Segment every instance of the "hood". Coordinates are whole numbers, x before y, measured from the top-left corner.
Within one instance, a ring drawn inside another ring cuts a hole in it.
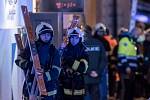
[[[118,36],[119,40],[124,37],[126,37],[131,38],[131,34],[128,32],[124,32],[119,35]]]

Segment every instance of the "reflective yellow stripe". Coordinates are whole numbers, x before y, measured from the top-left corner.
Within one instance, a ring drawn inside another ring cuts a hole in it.
[[[53,90],[53,91],[48,92],[48,96],[51,96],[57,94],[57,90]],[[41,100],[42,98],[43,97],[37,96],[36,95],[37,100]],[[29,100],[29,98],[24,96],[23,94],[23,99],[25,100]],[[33,96],[35,96],[34,94]]]
[[[22,58],[19,54],[17,57],[18,60],[24,60],[26,59]]]
[[[19,60],[19,65],[20,67],[22,63],[27,62],[27,61],[20,56],[17,56],[17,60]]]
[[[72,95],[72,91],[69,89],[64,89],[64,94],[68,95]]]
[[[81,95],[85,94],[85,89],[77,90],[72,91],[71,89],[64,89],[64,94],[69,95]]]
[[[85,66],[85,68],[84,72],[85,74],[88,68],[88,63],[85,59],[81,59],[80,62],[84,62]]]
[[[24,100],[29,100],[29,97],[27,97],[23,95],[22,98]]]
[[[76,71],[78,69],[80,62],[76,60],[75,59],[73,66],[72,64],[72,69]]]
[[[19,67],[20,65],[21,67],[24,62],[25,66],[24,64],[23,66],[27,67],[26,64],[27,66],[27,61],[26,60],[23,60],[19,61]]]
[[[51,79],[51,77],[49,72],[45,72],[46,75],[49,82]]]
[[[57,94],[57,90],[53,90],[53,91],[48,92],[48,96],[51,96]]]
[[[85,90],[83,89],[79,90],[74,90],[74,95],[81,95],[85,94]]]

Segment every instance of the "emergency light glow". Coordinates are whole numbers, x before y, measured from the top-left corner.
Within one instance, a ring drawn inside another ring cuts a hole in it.
[[[136,14],[135,19],[142,22],[148,22],[148,17],[144,15],[137,15]]]

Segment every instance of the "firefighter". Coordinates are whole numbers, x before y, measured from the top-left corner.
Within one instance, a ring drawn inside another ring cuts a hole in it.
[[[108,29],[105,27],[107,26],[102,23],[97,23],[94,28],[92,34],[93,37],[101,41],[103,44],[106,51],[106,54],[108,54],[108,53],[111,49],[110,45],[109,44],[109,43],[105,37],[107,34]]]
[[[92,28],[88,25],[86,25],[85,28],[85,40],[84,42],[87,48],[87,51],[89,55],[89,67],[87,71],[87,74],[85,76],[86,92],[87,93],[86,97],[86,100],[88,100],[88,97],[90,97],[90,100],[101,100],[101,98],[103,98],[102,100],[106,100],[100,95],[101,93],[99,92],[103,92],[105,91],[101,91],[99,90],[103,90],[99,88],[99,85],[103,82],[101,82],[104,70],[107,64],[107,59],[106,52],[104,46],[101,41],[98,41],[100,40],[94,37],[97,33],[96,33],[92,35]],[[103,87],[104,89],[104,84]]]
[[[83,33],[80,28],[76,27],[68,30],[68,36],[69,42],[65,48],[64,49],[62,57],[62,74],[60,78],[63,89],[63,100],[84,100],[85,89],[84,86],[84,74],[86,73],[88,66],[88,55],[86,51],[86,47],[84,46],[82,42],[82,38],[80,37]]]
[[[38,72],[43,73],[44,79],[45,84],[48,95],[46,96],[41,96],[39,95],[39,91],[35,90],[35,93],[37,94],[32,94],[32,95],[36,95],[36,99],[45,100],[55,100],[55,96],[57,92],[57,83],[59,75],[61,70],[60,65],[60,58],[58,50],[55,47],[51,42],[53,38],[54,34],[54,31],[51,25],[45,22],[41,22],[41,23],[37,25],[36,30],[37,41],[35,42],[36,44],[37,50],[39,57],[40,63],[42,70],[38,70]],[[29,100],[29,96],[31,95],[31,89],[35,75],[35,71],[32,70],[34,65],[31,57],[29,45],[27,45],[24,50],[19,53],[17,58],[15,61],[15,62],[24,72],[26,77],[24,78],[26,79],[23,87],[23,100]]]

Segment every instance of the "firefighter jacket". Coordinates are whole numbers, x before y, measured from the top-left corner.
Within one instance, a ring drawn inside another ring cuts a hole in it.
[[[74,94],[74,96],[83,95],[85,94],[84,83],[84,74],[86,73],[88,66],[88,55],[86,51],[85,52],[86,48],[80,41],[77,45],[73,46],[69,43],[64,49],[62,57],[62,73],[60,78],[62,85],[64,94],[67,95],[73,96]]]
[[[118,68],[121,72],[125,73],[126,68],[129,67],[130,67],[132,71],[136,71],[138,66],[137,50],[136,42],[134,41],[132,37],[129,36],[129,33],[122,33],[119,38],[118,53]]]
[[[58,50],[51,44],[40,42],[42,41],[37,41],[36,44],[38,53],[41,66],[44,72],[43,73],[45,85],[49,96],[55,95],[57,92],[56,87],[57,89],[57,81],[60,74],[60,69],[61,71],[60,64],[60,58]],[[35,73],[32,66],[33,66],[33,61],[32,63],[31,56],[29,46],[26,46],[25,50],[20,52],[18,55],[17,59],[15,61],[18,66],[22,69],[24,70],[25,74],[25,82],[23,88],[23,92],[24,96],[28,97],[29,95],[28,91],[31,91],[32,83],[33,85],[33,81],[35,74],[33,73]]]
[[[104,46],[101,42],[101,41],[87,34],[86,38],[85,39],[84,44],[85,44],[87,48],[86,51],[88,52],[89,56],[89,67],[87,71],[87,74],[85,76],[85,83],[88,84],[99,84],[99,83],[101,79],[102,74],[107,65],[107,59],[106,52]],[[97,77],[93,77],[90,75],[92,71],[97,71],[95,72],[99,75]]]

